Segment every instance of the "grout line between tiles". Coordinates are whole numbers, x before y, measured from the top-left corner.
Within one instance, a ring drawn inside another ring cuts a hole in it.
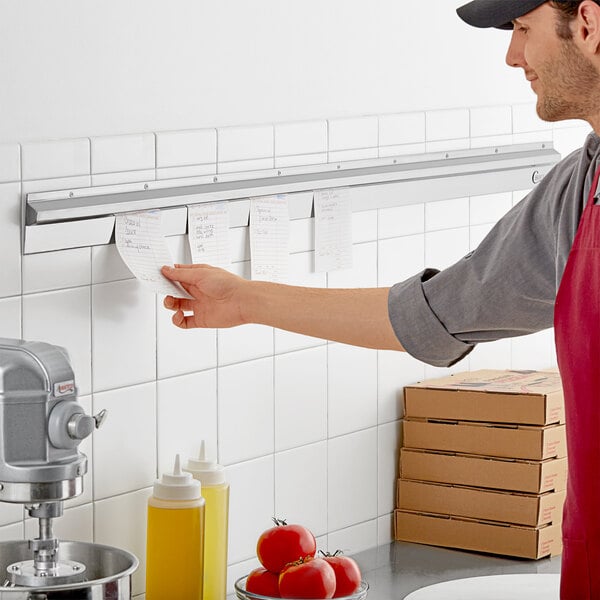
[[[157,479],[160,477],[159,456],[159,446],[160,442],[159,425],[160,416],[159,401],[159,392],[158,385],[159,379],[158,366],[159,356],[158,347],[159,337],[158,333],[159,325],[158,326],[159,313],[157,305],[159,301],[159,295],[155,294],[154,310],[155,338],[155,367],[154,390],[155,429],[155,475]]]

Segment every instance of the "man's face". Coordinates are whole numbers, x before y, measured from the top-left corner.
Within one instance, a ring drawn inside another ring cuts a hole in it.
[[[506,62],[511,66],[523,68],[525,75],[537,97],[537,111],[540,118],[549,121],[555,121],[577,118],[587,120],[597,112],[597,104],[593,100],[598,98],[598,73],[591,62],[581,52],[574,41],[561,38],[556,31],[557,11],[546,3],[514,21],[514,28],[510,45],[507,53]]]

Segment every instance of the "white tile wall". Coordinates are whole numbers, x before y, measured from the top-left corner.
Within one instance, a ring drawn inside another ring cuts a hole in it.
[[[334,119],[329,121],[329,162],[333,162],[349,160],[358,160],[378,157],[378,117],[361,117],[346,119]]]
[[[217,168],[219,173],[229,173],[239,171],[247,171],[274,168],[274,128],[271,124],[267,126],[232,127],[217,129],[218,141],[218,164]]]
[[[156,382],[124,388],[94,394],[93,401],[94,415],[103,410],[107,411],[106,421],[93,437],[94,466],[94,497],[99,499],[134,491],[150,486],[156,478],[156,457],[157,451],[156,436]]]
[[[163,309],[163,297],[156,295],[157,327],[157,342],[156,359],[157,377],[161,379],[217,367],[217,333],[215,329],[204,329],[186,330],[173,326],[172,321],[173,312]]]
[[[106,283],[128,279],[133,279],[134,277],[121,258],[115,244],[92,247],[91,264],[91,273],[92,283]]]
[[[328,445],[328,523],[330,532],[377,518],[377,469],[373,467],[377,462],[377,427],[330,439]]]
[[[512,109],[513,119],[513,133],[518,134],[536,131],[543,131],[545,132],[552,129],[552,124],[541,120],[537,117],[534,103],[526,103],[522,104],[513,105]]]
[[[378,244],[378,284],[382,287],[390,286],[411,276],[421,271],[425,265],[425,235],[420,234],[382,240]]]
[[[94,542],[122,548],[134,554],[140,560],[140,565],[137,571],[132,575],[132,591],[135,596],[145,591],[146,528],[147,510],[147,501],[152,489],[144,489],[132,493],[124,494],[98,501],[94,503]]]
[[[382,424],[403,418],[403,387],[410,384],[424,379],[425,373],[424,364],[405,353],[400,353],[392,351],[378,351],[378,423]]]
[[[471,226],[489,223],[494,223],[500,219],[505,213],[509,211],[512,206],[512,192],[507,193],[493,194],[471,197],[469,206],[470,222]]]
[[[425,204],[412,204],[409,205],[384,209],[379,210],[379,239],[384,239],[405,236],[424,232],[425,228]]]
[[[480,137],[487,137],[505,135],[510,135],[512,132],[512,111],[510,106],[499,106],[495,107],[481,107],[470,109],[470,135],[475,138]]]
[[[469,138],[470,132],[470,117],[468,109],[454,109],[446,110],[430,111],[426,113],[426,142],[437,142],[449,140],[457,140]]]
[[[396,480],[399,475],[398,468],[398,462],[399,450],[401,443],[401,426],[399,421],[394,421],[378,427],[378,515],[383,515],[392,513],[395,506],[396,492]]]
[[[22,329],[21,308],[22,302],[20,297],[14,297],[10,298],[0,299],[0,337],[11,338],[22,338]]]
[[[366,288],[377,287],[377,242],[368,242],[370,243],[353,244],[352,263],[352,267],[350,268],[338,271],[333,271],[328,274],[328,287],[335,288],[366,287]]]
[[[19,144],[0,144],[0,183],[21,181],[21,148]]]
[[[99,174],[116,173],[130,171],[141,171],[154,169],[156,165],[155,158],[156,150],[154,133],[132,135],[95,137],[91,138],[91,172],[95,175]]]
[[[467,227],[469,224],[469,198],[459,198],[433,202],[425,204],[425,225],[426,231],[432,231],[462,227]]]
[[[512,349],[511,354],[511,368],[516,369],[545,369],[549,365],[554,364],[555,358],[553,354],[554,342],[554,334],[552,329],[517,338],[511,340]]]
[[[275,451],[281,451],[327,439],[327,345],[291,353],[275,356],[274,373],[275,423]]]
[[[413,144],[424,143],[426,138],[425,119],[425,112],[384,115],[379,117],[379,146],[399,146],[409,144]]]
[[[511,368],[511,361],[512,347],[510,339],[503,339],[492,342],[480,344],[473,350],[469,356],[469,364],[471,370],[486,369],[507,369]],[[546,366],[552,364],[552,362],[544,363]]]
[[[219,392],[218,417],[219,461],[227,465],[272,453],[274,449],[274,400],[273,377],[273,358],[267,358],[219,368],[218,373],[218,388]]]
[[[580,147],[587,136],[591,131],[589,125],[585,124],[580,126],[568,128],[558,128],[553,131],[553,140],[555,149],[563,156],[566,156]]]
[[[356,525],[332,532],[328,536],[328,550],[332,553],[338,549],[342,550],[345,554],[352,554],[374,547],[377,543],[377,520],[373,519],[366,522],[360,523]]]
[[[2,256],[3,275],[0,281],[0,297],[12,296],[20,294],[22,289],[21,272],[21,234],[20,230],[21,214],[21,183],[0,183],[0,256]]]
[[[521,133],[517,134],[518,133],[513,134],[513,143],[518,144],[533,143],[544,142],[553,136],[552,132],[547,129],[541,129],[537,131]]]
[[[27,295],[23,297],[23,339],[42,340],[66,348],[73,368],[80,394],[85,395],[91,393],[91,324],[90,319],[91,311],[90,286],[38,294]],[[49,313],[53,318],[48,318]]]
[[[5,525],[18,524],[22,526],[24,515],[24,509],[22,505],[9,503],[3,503],[0,507],[0,531],[5,529]],[[23,534],[19,534],[17,539],[21,539]]]
[[[352,241],[357,244],[369,241],[376,241],[378,238],[377,228],[378,228],[378,210],[367,210],[367,211],[352,212]]]
[[[156,150],[155,133],[141,134],[117,136],[107,136],[91,138],[91,162],[92,182],[94,186],[152,180],[156,179]]]
[[[156,133],[156,157],[157,179],[164,179],[207,175],[216,173],[217,153],[217,134],[215,129],[198,130],[165,132]]]
[[[24,181],[85,175],[90,174],[90,139],[35,142],[22,144],[22,177]]]
[[[490,136],[480,137],[472,137],[470,148],[481,148],[503,146],[510,145],[514,143],[514,139],[512,134],[505,135]]]
[[[158,473],[172,472],[176,453],[188,458],[198,457],[201,441],[205,440],[205,450],[207,458],[215,460],[217,456],[217,377],[216,369],[157,381],[157,413]]]
[[[71,287],[89,285],[91,277],[91,269],[90,248],[78,248],[73,249],[35,254],[23,255],[22,276],[23,294],[54,290],[59,290]]]
[[[270,455],[258,459],[230,466],[226,470],[226,475],[230,485],[229,553],[228,558],[230,563],[241,562],[255,557],[256,543],[260,534],[265,530],[272,526],[272,518],[274,514],[274,457]],[[293,517],[285,515],[292,523]]]
[[[327,441],[321,442],[282,452],[275,455],[275,515],[290,515],[290,522],[301,523],[310,529],[315,536],[326,534],[328,530],[327,522]]]
[[[446,268],[456,262],[469,252],[469,227],[463,227],[461,228],[429,232],[425,234],[425,264],[429,267],[440,269]]]
[[[4,526],[0,528],[0,540],[3,541],[19,540],[24,538],[24,524],[22,520],[21,522],[10,525]]]
[[[354,347],[343,344],[332,344],[328,344],[328,434],[330,438],[377,425],[377,353],[369,349]]]
[[[284,167],[323,163],[327,161],[328,139],[327,121],[308,121],[295,123],[284,123],[275,125],[274,136],[275,167]]]
[[[493,224],[489,224],[481,225],[475,225],[470,227],[469,240],[469,250],[473,250],[482,242],[485,237],[493,227]]]
[[[135,279],[113,283],[92,285],[92,340],[93,386],[94,392],[152,381],[156,378],[156,301],[153,294],[148,293]],[[120,343],[115,343],[116,338]]]
[[[67,503],[66,515],[56,529],[66,536],[124,547],[139,556],[142,566],[133,579],[136,597],[144,592],[146,501],[156,474],[171,468],[174,454],[196,455],[201,438],[206,440],[208,454],[224,464],[231,485],[229,583],[255,566],[255,543],[274,515],[311,525],[323,549],[355,551],[392,540],[392,512],[404,384],[468,368],[546,368],[556,363],[551,332],[481,345],[464,361],[449,370],[428,367],[405,354],[355,348],[254,324],[234,329],[185,331],[174,328],[160,298],[140,288],[112,245],[20,257],[21,204],[24,193],[135,181],[291,166],[341,160],[553,139],[563,153],[581,144],[588,128],[577,121],[552,127],[538,120],[531,103],[276,124],[114,136],[0,145],[0,251],[4,273],[0,286],[0,337],[36,337],[68,347],[86,411],[110,410],[106,424],[80,446],[91,464],[82,496]],[[314,287],[389,286],[429,266],[442,267],[464,256],[526,190],[353,213],[353,269],[326,274],[314,272],[314,219],[291,222],[291,283]],[[18,507],[1,505],[0,538],[20,538],[33,527]],[[232,271],[249,278],[248,227],[232,229]],[[183,235],[168,241],[178,260],[189,260]]]
[[[379,123],[377,117],[361,117],[355,118],[335,119],[329,120],[329,151],[332,152],[373,148],[378,148]]]
[[[377,545],[383,545],[392,543],[394,540],[394,531],[393,514],[388,514],[383,516],[378,517],[377,522]]]

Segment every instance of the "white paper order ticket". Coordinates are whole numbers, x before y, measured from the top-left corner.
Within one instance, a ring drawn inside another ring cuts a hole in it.
[[[156,293],[186,298],[192,298],[180,285],[165,278],[160,270],[163,265],[173,266],[173,261],[165,239],[161,231],[161,216],[159,210],[149,210],[116,215],[115,232],[115,239],[117,248],[123,260],[132,273],[148,288]]]
[[[351,198],[349,188],[315,190],[314,197],[315,227],[315,272],[324,272],[352,268],[352,223]]]
[[[286,195],[279,195],[257,198],[251,198],[250,215],[251,276],[253,280],[263,280],[282,283],[287,281],[289,268],[289,215],[288,200]]]
[[[222,267],[230,266],[229,217],[229,202],[210,202],[206,203],[188,206],[188,224],[190,251],[193,263],[202,263]]]

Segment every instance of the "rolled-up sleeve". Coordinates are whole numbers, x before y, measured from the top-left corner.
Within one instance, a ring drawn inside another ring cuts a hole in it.
[[[388,298],[388,312],[390,321],[398,339],[406,351],[419,360],[438,367],[450,366],[465,357],[477,344],[529,334],[552,327],[555,298],[578,225],[582,209],[600,159],[600,139],[594,134],[590,134],[583,149],[573,153],[554,167],[534,189],[495,224],[477,248],[452,265],[440,271],[431,268],[391,287]]]
[[[391,289],[388,299],[389,318],[400,342],[408,353],[420,360],[435,366],[450,366],[463,358],[477,343],[529,334],[551,326],[556,288],[556,255],[552,222],[543,198],[529,197],[510,211],[496,224],[475,250],[442,271],[427,269],[415,277],[397,284]]]
[[[474,348],[474,344],[466,343],[456,338],[448,331],[432,310],[423,290],[423,283],[438,273],[436,269],[427,269],[409,279],[392,286],[388,298],[388,309],[391,323],[398,338],[403,347],[408,353],[422,361],[435,366],[444,367],[452,365],[464,357]]]

